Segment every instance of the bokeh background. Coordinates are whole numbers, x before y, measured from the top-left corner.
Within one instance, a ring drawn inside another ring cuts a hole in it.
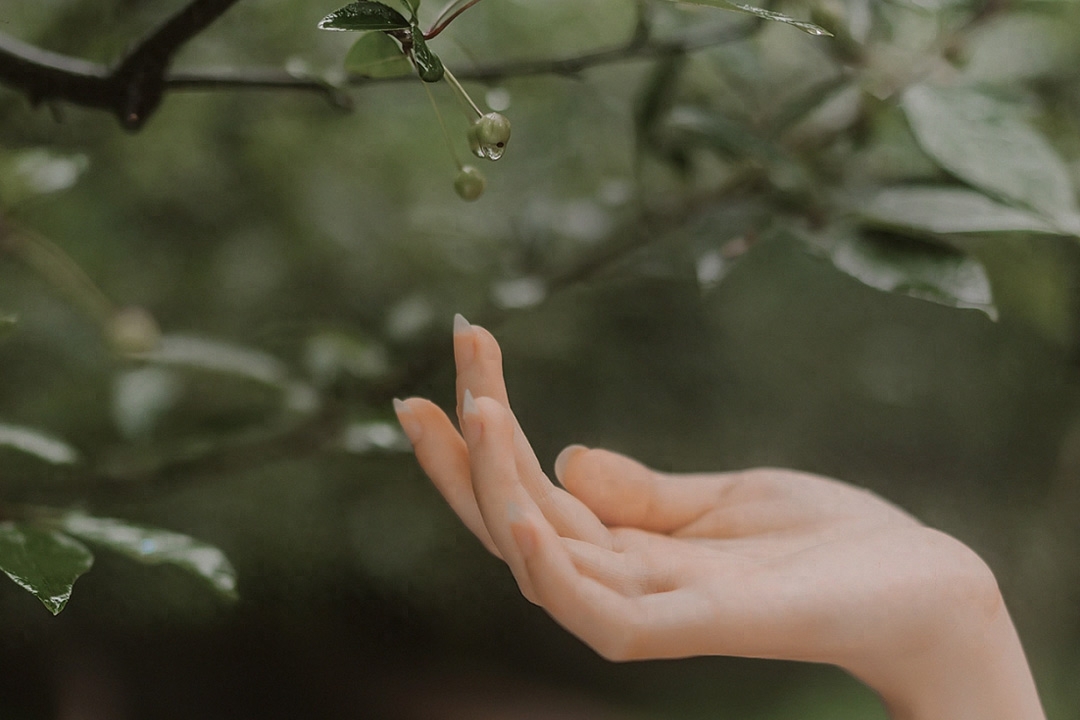
[[[897,92],[923,77],[987,88],[1019,105],[1080,179],[1080,7],[1069,1],[821,0],[775,7],[826,24],[836,40],[722,11],[656,2],[644,8],[656,41],[744,35],[694,53],[645,53],[568,76],[536,75],[465,84],[478,102],[502,110],[514,124],[508,155],[484,167],[489,189],[471,205],[453,194],[454,165],[425,91],[417,81],[364,84],[347,91],[355,107],[345,113],[312,92],[240,90],[173,92],[140,132],[125,132],[109,114],[68,105],[33,107],[15,90],[0,87],[0,213],[7,229],[69,259],[115,307],[142,307],[168,337],[186,337],[195,349],[185,363],[156,363],[119,354],[83,283],[64,282],[0,243],[0,311],[19,320],[0,342],[0,421],[61,438],[83,459],[63,468],[0,446],[0,507],[6,517],[29,505],[72,507],[184,532],[224,549],[238,571],[240,600],[230,604],[177,568],[141,566],[103,552],[56,618],[13,582],[0,582],[0,714],[5,718],[589,718],[795,720],[885,717],[873,694],[835,668],[724,658],[612,665],[598,658],[519,596],[509,573],[466,532],[422,475],[392,423],[390,397],[417,394],[452,402],[451,319],[455,311],[490,328],[503,344],[508,385],[521,421],[546,467],[569,442],[619,449],[663,470],[720,470],[772,464],[827,474],[873,489],[974,547],[995,570],[1024,640],[1051,719],[1080,718],[1078,295],[1080,255],[1075,237],[1017,232],[934,237],[893,229],[877,241],[979,263],[992,289],[996,315],[875,288],[837,267],[822,240],[835,231],[876,233],[848,219],[860,192],[895,181],[957,182],[920,151],[898,105]],[[626,43],[642,8],[628,0],[484,0],[432,44],[452,70],[579,55]],[[176,69],[276,67],[337,82],[352,36],[315,29],[336,4],[309,0],[244,0],[182,50]],[[106,64],[183,4],[174,0],[53,0],[0,5],[0,33]],[[461,157],[468,120],[445,84],[433,90]]]

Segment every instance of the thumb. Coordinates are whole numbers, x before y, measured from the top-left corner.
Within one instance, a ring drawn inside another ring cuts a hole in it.
[[[593,511],[604,524],[613,527],[634,527],[655,532],[670,533],[691,523],[708,511],[716,497],[712,490],[715,484],[710,477],[698,475],[678,476],[659,473],[625,455],[602,449],[592,449],[579,445],[572,445],[562,450],[555,463],[555,474],[563,486]]]

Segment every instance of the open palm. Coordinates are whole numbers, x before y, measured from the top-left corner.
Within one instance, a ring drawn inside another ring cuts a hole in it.
[[[909,515],[870,492],[828,478],[782,469],[679,475],[660,473],[618,453],[570,445],[556,460],[555,472],[562,488],[549,481],[510,409],[497,342],[488,332],[459,318],[455,327],[459,431],[436,405],[419,397],[396,403],[400,421],[411,439],[420,464],[462,520],[491,552],[508,563],[524,595],[607,659],[622,660],[720,654],[827,662],[840,665],[887,695],[902,676],[904,684],[931,692],[935,684],[952,684],[929,659],[982,634],[1003,615],[1011,630],[993,575],[977,555],[955,539],[924,526]],[[949,612],[959,606],[966,611],[959,621]]]

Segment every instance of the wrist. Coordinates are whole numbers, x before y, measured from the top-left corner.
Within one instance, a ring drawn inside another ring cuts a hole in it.
[[[910,629],[897,653],[885,653],[886,659],[847,668],[878,692],[885,704],[892,720],[1045,720],[1034,681],[1018,636],[992,572],[972,551],[956,542],[967,556],[947,572],[943,581],[933,586],[934,592],[914,603],[924,608],[925,623]]]

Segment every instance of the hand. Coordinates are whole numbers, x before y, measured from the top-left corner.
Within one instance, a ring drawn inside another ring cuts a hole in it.
[[[825,662],[843,667],[878,690],[895,718],[954,720],[1032,720],[1043,717],[1025,661],[992,573],[971,550],[871,493],[831,479],[782,469],[759,469],[730,473],[675,475],[658,473],[618,453],[570,445],[554,462],[562,489],[549,481],[511,411],[501,369],[501,352],[492,335],[459,317],[454,326],[459,432],[436,405],[416,397],[395,405],[422,468],[479,541],[509,565],[524,595],[607,659],[626,660],[715,654]]]

